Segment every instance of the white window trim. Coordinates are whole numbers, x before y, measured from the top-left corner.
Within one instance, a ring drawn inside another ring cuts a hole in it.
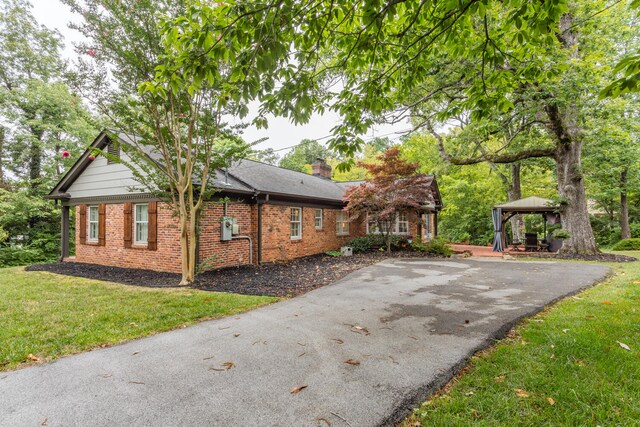
[[[341,236],[345,236],[350,234],[350,227],[349,212],[343,210],[336,213],[336,235]],[[343,223],[346,224],[346,231],[341,229],[343,228],[339,225]],[[344,215],[346,215],[346,220],[344,219]]]
[[[323,226],[323,217],[324,213],[323,209],[315,209],[314,212],[314,221],[315,229],[318,230],[322,230]],[[318,225],[317,221],[318,219],[320,220],[320,224]],[[320,214],[319,218],[318,216],[318,210]]]
[[[391,234],[396,235],[402,235],[402,236],[410,234],[410,222],[407,215],[407,221],[402,221],[407,223],[407,232],[399,232],[399,214],[400,213],[396,212],[395,220]],[[370,222],[367,213],[366,230],[366,234],[381,234],[380,229],[374,232],[370,230]]]
[[[301,207],[291,207],[290,210],[290,239],[293,240],[301,240],[302,238],[302,223],[303,223],[302,219],[303,212]],[[299,225],[298,229],[299,233],[297,236],[292,235],[292,229],[291,225],[294,223],[300,224]],[[298,210],[299,212],[299,219],[298,221],[294,221],[291,219],[291,215],[293,210]]]
[[[139,245],[148,245],[148,229],[149,231],[148,225],[149,221],[148,220],[148,204],[146,203],[133,204],[133,231],[134,237],[133,235],[134,244]],[[147,224],[147,240],[138,240],[137,237],[138,233],[137,232],[137,224]],[[137,221],[137,206],[147,206],[147,221]]]
[[[98,242],[100,233],[99,228],[99,207],[96,205],[92,205],[87,207],[87,241],[92,242]],[[91,232],[91,226],[92,222],[96,224],[96,236],[92,239]],[[91,210],[95,208],[96,214],[96,220],[94,221],[91,220]]]

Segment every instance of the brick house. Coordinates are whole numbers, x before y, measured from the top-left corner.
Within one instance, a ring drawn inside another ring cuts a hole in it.
[[[350,240],[370,231],[366,220],[349,220],[343,199],[346,189],[359,183],[331,181],[331,167],[322,160],[312,164],[313,174],[309,175],[250,160],[240,160],[226,170],[215,170],[216,199],[207,202],[202,212],[198,245],[198,264],[208,269],[255,263],[282,261],[337,249]],[[178,222],[170,206],[142,189],[130,170],[121,163],[109,162],[104,156],[90,157],[92,147],[107,150],[114,155],[126,156],[104,131],[94,141],[90,147],[76,162],[51,191],[47,197],[62,205],[61,239],[62,243],[61,260],[180,273],[181,264]],[[435,178],[431,176],[430,186],[436,204],[425,205],[424,212],[398,215],[394,232],[409,237],[431,238],[437,234],[437,216],[442,204]],[[76,257],[69,257],[70,209],[75,209]],[[119,144],[126,144],[130,137],[125,134],[118,134]],[[220,203],[223,196],[229,203]]]

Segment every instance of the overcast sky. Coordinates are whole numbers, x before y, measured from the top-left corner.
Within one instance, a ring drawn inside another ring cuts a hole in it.
[[[312,119],[309,124],[302,126],[295,126],[286,119],[280,118],[270,118],[269,123],[269,129],[263,130],[252,128],[245,130],[244,137],[247,142],[255,141],[261,138],[269,138],[255,147],[259,149],[269,148],[278,149],[294,145],[306,138],[319,140],[324,143],[331,130],[339,121],[338,115],[328,113],[321,117],[317,116]],[[38,22],[52,29],[56,29],[65,37],[65,47],[63,55],[71,61],[75,61],[76,55],[73,49],[73,43],[82,40],[82,36],[77,32],[69,29],[67,24],[72,21],[78,21],[78,17],[73,14],[67,6],[61,4],[59,0],[33,0],[33,13]],[[401,132],[411,127],[407,122],[393,126],[389,125],[381,126],[364,137],[368,139],[376,136],[387,136],[392,140],[398,138]],[[282,154],[287,151],[282,151],[278,154]]]

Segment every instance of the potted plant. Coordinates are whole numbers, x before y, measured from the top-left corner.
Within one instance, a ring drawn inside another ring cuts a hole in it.
[[[561,228],[553,231],[552,233],[552,237],[549,242],[549,252],[555,252],[559,251],[563,244],[563,240],[570,238],[570,233],[566,230]]]

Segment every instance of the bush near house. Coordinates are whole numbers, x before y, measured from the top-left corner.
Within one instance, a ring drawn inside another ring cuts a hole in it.
[[[354,238],[345,245],[352,247],[354,253],[361,253],[379,249],[385,247],[384,238],[381,234],[370,234],[365,236]],[[410,248],[410,244],[406,238],[402,236],[393,235],[390,236],[391,242],[391,247],[392,251],[403,250]]]
[[[629,239],[621,240],[612,246],[612,250],[616,251],[633,250],[640,250],[640,238],[633,238]]]
[[[419,252],[424,252],[433,255],[440,256],[449,257],[453,254],[453,250],[451,246],[444,238],[440,237],[436,237],[430,241],[426,241],[416,240],[412,242],[411,246],[413,250]]]

